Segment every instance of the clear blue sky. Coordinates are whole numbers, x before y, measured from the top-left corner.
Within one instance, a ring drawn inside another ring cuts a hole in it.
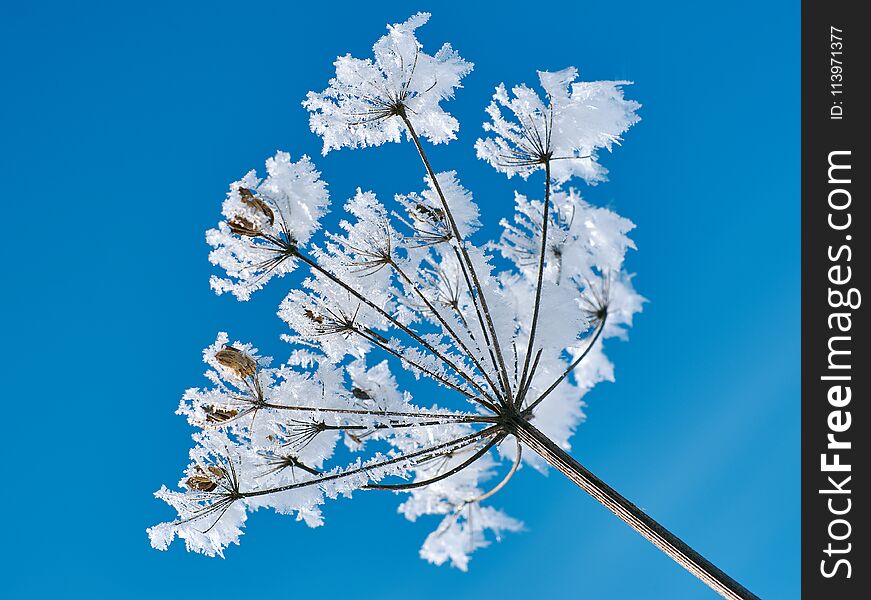
[[[618,381],[593,390],[587,420],[574,439],[574,456],[763,598],[796,598],[799,588],[799,3],[731,2],[716,6],[696,2],[404,3],[245,3],[3,3],[0,45],[0,167],[4,184],[2,253],[5,258],[2,310],[6,470],[2,496],[3,540],[0,551],[4,598],[127,598],[262,597],[459,598],[699,599],[714,597],[706,588],[555,472],[545,478],[527,469],[495,500],[528,529],[474,555],[469,574],[421,562],[416,550],[434,522],[410,524],[394,513],[399,499],[371,492],[326,506],[327,526],[317,530],[269,513],[254,514],[240,547],[231,547],[225,560],[149,549],[144,529],[171,513],[150,495],[162,482],[173,483],[186,460],[190,429],[173,411],[184,388],[202,384],[200,351],[221,328],[279,354],[281,325],[274,313],[283,285],[273,285],[246,305],[210,293],[203,231],[216,222],[226,185],[278,149],[318,156],[320,146],[299,103],[309,89],[324,89],[336,54],[366,55],[387,22],[401,21],[417,9],[435,12],[420,38],[430,48],[446,39],[477,66],[449,110],[461,119],[460,139],[431,155],[440,168],[457,168],[482,205],[489,230],[513,207],[511,183],[472,155],[486,103],[496,83],[534,82],[535,70],[577,65],[583,77],[635,80],[627,95],[642,102],[642,122],[628,133],[624,147],[605,159],[612,180],[585,193],[591,201],[612,206],[635,222],[638,251],[628,258],[637,289],[650,300],[626,343],[609,341]],[[418,187],[422,174],[407,146],[339,153],[318,161],[338,202],[360,185],[386,196]]]

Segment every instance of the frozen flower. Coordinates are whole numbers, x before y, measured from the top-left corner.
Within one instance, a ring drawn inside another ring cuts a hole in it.
[[[316,527],[322,524],[325,500],[374,489],[405,494],[398,511],[409,520],[430,518],[438,528],[424,541],[420,556],[431,562],[467,569],[471,553],[523,525],[488,503],[526,464],[542,470],[552,464],[578,482],[581,474],[594,497],[612,501],[613,490],[597,483],[565,453],[583,416],[584,395],[599,382],[613,379],[613,366],[603,350],[604,339],[623,335],[642,304],[623,263],[634,224],[610,210],[589,205],[574,188],[560,185],[574,175],[594,183],[605,176],[595,152],[610,148],[636,120],[637,103],[624,100],[620,82],[575,83],[576,69],[539,74],[546,98],[521,85],[510,94],[502,84],[488,110],[493,138],[477,141],[479,155],[510,176],[544,167],[551,174],[539,199],[517,194],[514,220],[502,221],[502,235],[490,245],[476,242],[484,216],[455,171],[435,168],[418,136],[437,144],[454,138],[458,122],[441,108],[472,67],[446,44],[433,56],[424,53],[414,34],[430,17],[423,12],[389,30],[375,45],[373,59],[338,58],[335,77],[324,92],[307,95],[311,129],[323,137],[324,150],[378,145],[410,136],[425,173],[423,190],[394,197],[392,207],[362,187],[346,202],[335,229],[312,240],[329,203],[326,187],[307,156],[294,163],[281,151],[267,162],[265,180],[252,171],[230,186],[219,225],[207,233],[211,262],[226,272],[211,281],[218,294],[227,291],[244,300],[273,277],[304,267],[279,307],[279,317],[291,328],[282,338],[293,346],[278,367],[251,345],[222,333],[203,353],[208,384],[186,390],[177,411],[196,429],[190,463],[173,490],[164,487],[156,494],[176,509],[176,519],[149,529],[152,545],[163,550],[178,536],[193,550],[214,556],[239,540],[248,512],[267,507]],[[506,260],[496,261],[490,251],[499,251]]]
[[[377,146],[389,141],[399,142],[407,128],[402,119],[408,118],[413,121],[416,132],[433,143],[443,143],[455,138],[459,122],[440,107],[441,101],[452,98],[462,79],[474,66],[460,57],[447,42],[434,56],[424,53],[414,31],[427,22],[429,13],[418,13],[405,22],[388,26],[388,34],[379,39],[373,47],[374,59],[359,59],[346,55],[335,60],[336,74],[326,90],[320,93],[310,92],[303,104],[311,113],[309,126],[324,139],[323,153],[344,147]]]
[[[227,278],[212,276],[211,286],[218,294],[231,291],[239,300],[247,300],[254,291],[263,287],[271,277],[283,275],[295,269],[297,252],[320,226],[320,220],[327,210],[328,196],[326,185],[306,155],[296,162],[291,162],[289,153],[280,152],[266,161],[267,177],[260,181],[253,170],[231,185],[222,209],[224,220],[206,234],[207,241],[213,249],[209,256],[210,262],[226,271]]]
[[[533,90],[524,84],[514,87],[511,98],[504,84],[499,85],[487,110],[492,122],[484,122],[484,129],[495,136],[477,140],[476,147],[479,157],[510,177],[516,174],[524,178],[550,161],[551,177],[560,183],[577,176],[592,184],[604,180],[607,171],[598,161],[597,150],[602,147],[610,151],[615,143],[619,144],[622,134],[640,119],[635,112],[640,108],[640,103],[624,99],[622,86],[631,83],[626,81],[575,82],[578,72],[576,68],[570,67],[554,73],[539,71],[540,83],[545,92],[545,101]],[[507,120],[502,113],[502,107],[514,114],[515,121]]]

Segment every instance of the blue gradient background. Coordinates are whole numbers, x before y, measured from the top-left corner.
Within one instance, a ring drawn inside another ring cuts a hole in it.
[[[327,526],[316,530],[263,511],[252,516],[241,544],[220,561],[187,554],[178,543],[166,554],[149,549],[144,529],[172,514],[150,495],[162,482],[174,482],[186,459],[190,430],[173,411],[184,388],[202,384],[200,351],[221,328],[281,356],[280,323],[274,312],[287,282],[276,283],[245,305],[210,293],[203,231],[216,221],[226,185],[279,148],[315,156],[339,203],[359,185],[387,196],[419,187],[422,173],[409,145],[319,156],[320,146],[299,103],[308,89],[324,89],[337,54],[365,56],[385,26],[423,8],[436,13],[420,37],[430,52],[447,39],[477,67],[448,109],[463,123],[458,141],[431,153],[439,169],[456,168],[481,203],[490,234],[512,207],[512,183],[474,158],[472,147],[494,84],[535,80],[535,70],[578,65],[584,78],[635,80],[627,95],[642,102],[643,121],[628,133],[624,147],[605,159],[612,181],[584,192],[590,201],[611,206],[635,222],[638,250],[628,259],[638,290],[650,300],[627,342],[608,341],[618,383],[598,386],[589,396],[588,419],[574,439],[574,456],[763,598],[796,598],[799,591],[799,3],[732,2],[704,7],[695,2],[637,3],[478,3],[432,2],[397,9],[397,3],[151,3],[5,3],[0,11],[2,226],[3,281],[2,308],[5,432],[0,595],[11,598],[353,597],[357,600],[419,598],[711,598],[713,593],[555,472],[546,478],[527,468],[494,502],[525,521],[526,530],[475,554],[468,574],[420,561],[416,551],[435,520],[410,524],[395,514],[398,498],[368,492],[326,505]]]

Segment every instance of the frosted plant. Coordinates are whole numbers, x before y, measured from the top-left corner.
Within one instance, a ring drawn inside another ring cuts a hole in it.
[[[482,220],[479,209],[455,171],[435,172],[421,139],[438,144],[453,139],[459,124],[442,107],[472,68],[446,44],[433,56],[424,52],[414,33],[430,16],[421,13],[389,30],[374,46],[374,59],[339,58],[328,88],[307,98],[311,129],[324,139],[324,151],[407,141],[422,158],[423,178],[420,189],[397,194],[389,207],[373,192],[360,189],[346,203],[338,229],[313,240],[329,203],[327,188],[310,159],[281,152],[267,160],[264,179],[252,171],[230,185],[217,228],[207,232],[211,260],[225,275],[211,279],[214,290],[246,300],[271,279],[298,269],[306,273],[280,304],[279,315],[287,325],[288,358],[276,364],[250,344],[221,333],[204,352],[208,385],[186,391],[178,410],[196,430],[190,461],[175,490],[164,487],[156,493],[179,513],[175,520],[148,529],[153,547],[164,549],[179,536],[190,550],[221,557],[229,544],[238,543],[248,513],[261,507],[292,515],[313,527],[322,525],[325,500],[377,489],[404,495],[398,511],[410,520],[438,517],[420,552],[426,561],[467,569],[471,552],[523,526],[494,505],[498,493],[525,464],[543,470],[552,465],[721,594],[736,598],[753,596],[579,464],[567,453],[573,433],[583,419],[584,394],[600,381],[613,380],[613,366],[604,353],[603,340],[623,336],[643,304],[624,265],[632,223],[608,209],[592,206],[570,182],[576,177],[590,184],[606,178],[596,150],[611,148],[637,119],[638,103],[623,98],[623,82],[576,82],[576,69],[539,74],[545,99],[521,84],[509,100],[504,84],[498,87],[485,129],[497,137],[476,142],[479,156],[510,176],[543,173],[541,196],[516,194],[514,218],[503,221],[500,239],[483,245],[472,241]],[[399,381],[417,381],[414,396]],[[498,106],[509,109],[515,120],[504,120]],[[397,368],[411,374],[398,381]]]

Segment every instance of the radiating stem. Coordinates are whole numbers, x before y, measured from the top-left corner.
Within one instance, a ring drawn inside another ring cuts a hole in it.
[[[601,320],[595,333],[585,349],[580,356],[567,367],[564,371],[529,407],[524,410],[522,414],[527,415],[531,414],[534,409],[578,366],[591,350],[601,335],[606,323],[607,313]]]
[[[447,471],[428,479],[408,483],[392,484],[369,484],[363,487],[367,489],[391,490],[396,491],[413,489],[426,486],[448,478],[463,470],[475,462],[490,450],[491,447],[496,444],[504,438],[506,434],[500,432],[469,458]]]
[[[297,251],[294,255],[312,269],[323,275],[344,289],[356,298],[384,317],[393,325],[408,335],[418,343],[429,351],[458,374],[463,379],[483,396],[488,397],[487,393],[469,375],[408,327],[403,324],[375,303],[335,275],[301,252]]]
[[[488,417],[481,415],[468,414],[436,413],[401,411],[388,411],[359,409],[290,405],[285,405],[269,403],[260,403],[258,407],[271,409],[306,412],[349,415],[385,417],[416,418],[439,419],[448,422],[481,423],[494,423],[497,417]]]
[[[497,373],[498,379],[502,388],[502,393],[507,397],[509,388],[507,387],[504,379],[501,375],[498,362],[493,351],[493,343],[491,342],[479,304],[475,298],[472,283],[465,265],[462,260],[456,247],[452,247],[459,265],[472,301],[481,330],[482,336],[493,366]]]
[[[498,412],[498,408],[485,399],[474,395],[443,377],[424,367],[415,361],[403,355],[386,344],[356,328],[352,328],[354,332],[358,334],[369,342],[395,357],[416,368],[447,387],[456,391],[468,398],[470,400],[478,403],[494,412]]]
[[[523,418],[513,418],[507,426],[517,438],[604,506],[674,560],[701,580],[717,593],[730,600],[759,600],[757,596],[749,591],[624,497],[597,477],[558,446],[544,434]]]
[[[547,248],[547,238],[549,221],[550,187],[550,158],[545,160],[545,191],[544,200],[542,234],[536,290],[530,332],[524,364],[516,401],[515,401],[517,409],[521,406],[523,399],[523,394],[519,393],[519,389],[527,387],[527,377],[532,378],[534,373],[529,373],[530,361],[533,350],[540,309],[544,270]]]
[[[398,275],[408,283],[412,289],[442,326],[466,354],[487,381],[494,393],[498,395],[498,390],[488,374],[476,357],[448,323],[428,298],[424,295],[422,291],[400,267],[395,262],[391,260],[390,264]]]
[[[414,451],[371,464],[314,478],[303,482],[295,483],[267,489],[251,491],[237,494],[239,498],[257,497],[310,486],[337,480],[396,464],[412,459],[419,458],[433,452],[439,453],[441,452],[448,453],[476,442],[480,439],[498,431],[500,426],[494,425],[482,430],[433,446]]]
[[[368,431],[392,429],[402,429],[406,428],[434,426],[452,424],[441,420],[434,420],[432,421],[406,422],[395,423],[397,422],[378,423],[369,425],[359,424],[349,424],[337,425],[321,424],[320,426],[323,431]]]
[[[405,124],[423,162],[434,189],[441,200],[442,207],[448,220],[459,249],[467,266],[474,285],[476,294],[481,304],[482,311],[486,320],[486,325],[492,337],[494,349],[499,365],[507,398],[503,400],[500,396],[499,400],[509,405],[513,402],[511,389],[508,380],[508,372],[505,365],[497,335],[482,287],[465,246],[454,218],[446,199],[417,134],[406,114],[403,112],[399,114]]]

